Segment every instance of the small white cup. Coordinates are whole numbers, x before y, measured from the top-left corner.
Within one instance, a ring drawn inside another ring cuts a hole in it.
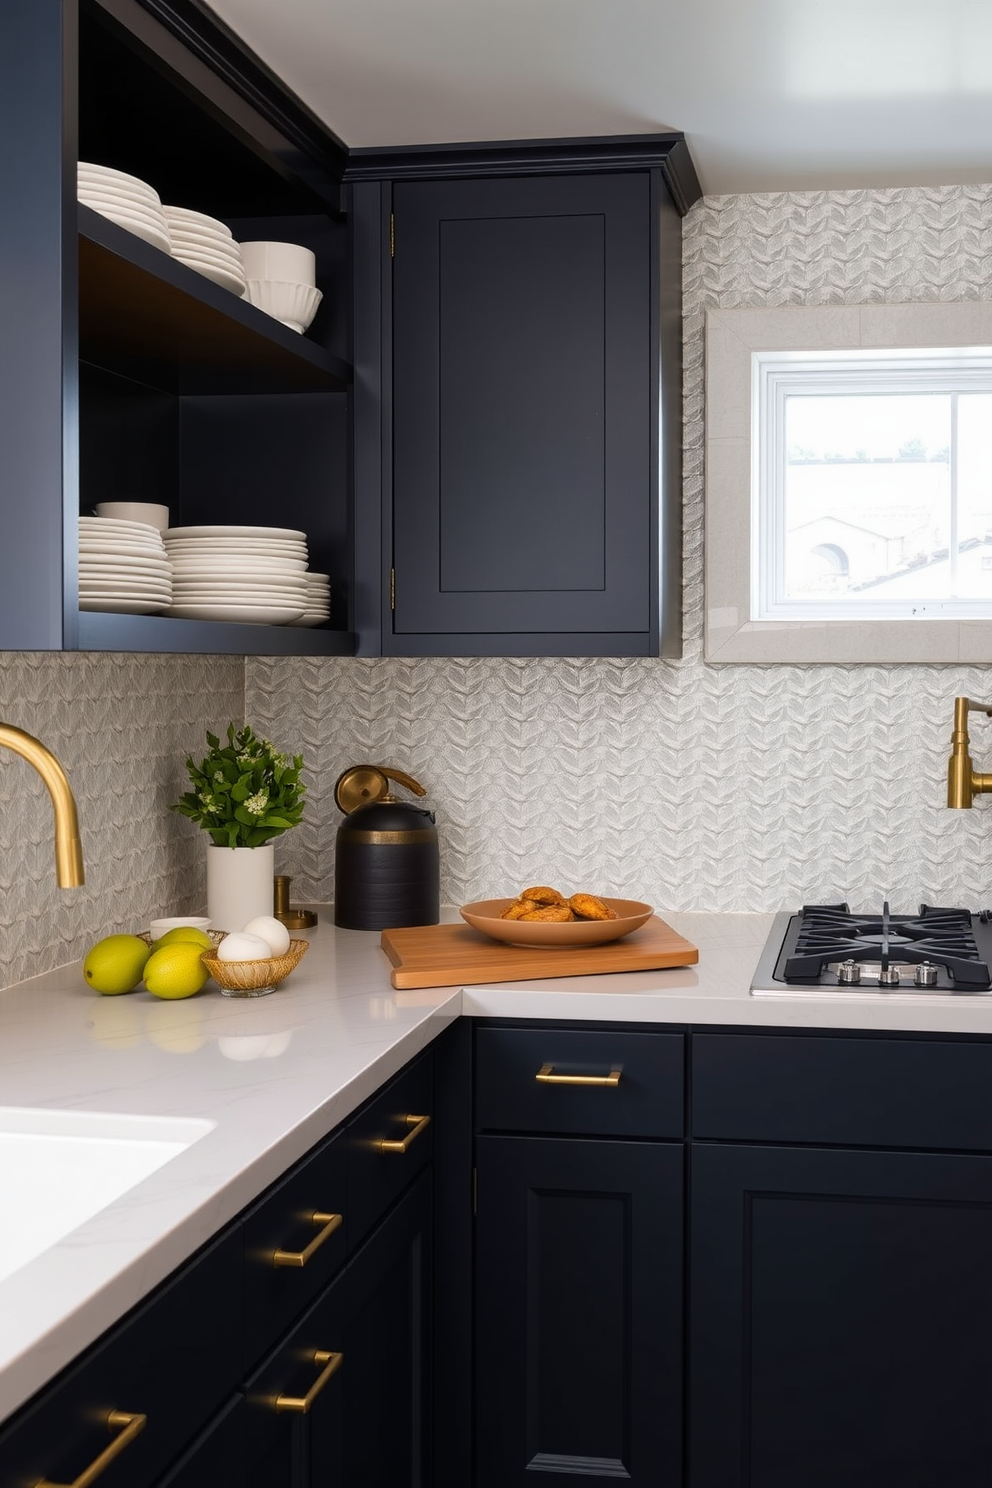
[[[312,250],[301,245],[283,242],[255,241],[240,244],[242,258],[246,279],[266,279],[315,286],[315,256]]]
[[[213,921],[208,917],[188,916],[153,919],[149,925],[149,932],[153,940],[158,938],[169,930],[179,927],[190,927],[208,931]]]
[[[162,532],[170,526],[169,508],[164,505],[142,502],[102,502],[95,505],[94,510],[98,517],[108,518],[143,523],[154,527]]]

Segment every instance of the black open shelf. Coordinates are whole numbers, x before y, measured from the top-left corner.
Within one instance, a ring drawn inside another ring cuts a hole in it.
[[[355,655],[356,638],[352,633],[319,627],[240,624],[182,619],[170,617],[80,611],[77,649],[82,651],[264,655]]]
[[[345,391],[351,379],[351,368],[346,362],[82,203],[78,204],[80,289],[79,346],[81,359],[178,394]]]

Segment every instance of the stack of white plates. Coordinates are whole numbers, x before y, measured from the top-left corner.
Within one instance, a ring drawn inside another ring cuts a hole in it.
[[[328,620],[330,616],[330,576],[307,571],[304,576],[306,583],[306,606],[302,616],[290,623],[297,626],[316,626]]]
[[[162,537],[173,568],[173,601],[168,614],[182,618],[255,623],[289,624],[301,618],[307,606],[306,570],[308,559],[305,533],[291,529],[251,526],[222,525],[169,528]]]
[[[77,194],[80,201],[166,253],[171,253],[170,231],[159,196],[150,185],[138,178],[106,166],[77,162]]]
[[[80,516],[79,521],[79,605],[81,610],[139,614],[161,613],[168,608],[172,599],[172,568],[159,531],[152,525],[116,519]]]
[[[163,210],[168,227],[174,257],[219,285],[240,296],[245,292],[247,282],[242,262],[241,251],[230,230],[222,221],[187,208],[165,205]]]

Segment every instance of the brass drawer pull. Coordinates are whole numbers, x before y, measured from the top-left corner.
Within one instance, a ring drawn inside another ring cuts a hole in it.
[[[95,1460],[70,1484],[55,1484],[46,1479],[39,1480],[34,1488],[89,1488],[144,1428],[148,1417],[144,1414],[130,1413],[114,1410],[107,1415],[107,1427],[111,1429],[119,1427],[123,1429]]]
[[[535,1076],[536,1081],[547,1084],[554,1084],[615,1087],[619,1085],[622,1071],[620,1067],[614,1066],[608,1075],[603,1076],[589,1075],[555,1074],[553,1064],[545,1063]]]
[[[290,1267],[301,1268],[305,1266],[317,1250],[343,1223],[343,1216],[339,1213],[327,1213],[317,1211],[310,1216],[310,1222],[323,1227],[302,1252],[291,1251],[276,1249],[272,1256],[273,1265],[277,1267]]]
[[[277,1396],[274,1403],[277,1412],[286,1411],[307,1414],[328,1381],[341,1365],[344,1357],[343,1353],[318,1350],[313,1353],[313,1362],[319,1366],[324,1366],[307,1393],[301,1397],[282,1395]]]
[[[381,1152],[388,1152],[405,1153],[416,1138],[420,1135],[430,1122],[431,1116],[407,1115],[405,1119],[407,1125],[412,1128],[403,1140],[391,1140],[383,1139],[379,1141],[378,1147]]]

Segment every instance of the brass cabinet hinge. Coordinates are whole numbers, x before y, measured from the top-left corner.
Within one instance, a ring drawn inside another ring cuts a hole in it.
[[[395,569],[391,567],[390,574],[390,601],[391,611],[395,612]]]
[[[390,257],[394,259],[395,253],[395,221],[394,214],[390,212],[389,226]]]

